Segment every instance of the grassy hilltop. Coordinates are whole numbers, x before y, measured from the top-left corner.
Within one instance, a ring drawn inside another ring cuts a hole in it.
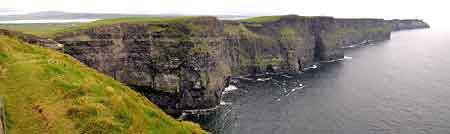
[[[124,23],[131,24],[175,24],[173,23],[187,25],[191,28],[199,30],[200,29],[194,26],[189,24],[190,20],[197,19],[206,17],[208,16],[184,16],[182,17],[128,17],[118,18],[104,19],[91,22],[87,23],[48,23],[26,24],[0,24],[0,29],[5,29],[13,31],[23,32],[24,33],[46,38],[52,38],[60,34],[70,32],[78,31],[84,29],[94,28],[95,27],[111,25]]]
[[[206,133],[196,124],[189,122],[180,122],[173,119],[145,98],[122,84],[105,75],[98,73],[94,70],[89,68],[67,55],[51,50],[28,44],[9,37],[0,36],[0,95],[6,98],[7,123],[8,133],[13,134],[57,134],[61,133],[68,134],[75,133],[98,134],[116,134],[123,133],[138,134],[142,133],[147,134],[171,134]]]

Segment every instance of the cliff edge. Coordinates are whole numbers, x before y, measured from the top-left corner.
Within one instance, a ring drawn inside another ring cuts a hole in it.
[[[5,110],[7,116],[0,115],[4,120],[0,120],[0,124],[5,124],[9,134],[18,134],[49,133],[53,134],[64,133],[105,134],[112,134],[131,133],[135,134],[148,133],[174,133],[195,134],[206,133],[196,124],[184,121],[177,121],[169,116],[147,99],[138,93],[127,87],[123,84],[86,66],[75,59],[69,56],[51,49],[44,48],[23,42],[18,38],[0,35],[0,95],[4,97],[4,101],[0,100],[0,103],[4,103],[4,107],[0,106],[0,111]]]
[[[222,91],[228,84],[229,78],[233,76],[269,72],[296,72],[301,71],[305,68],[319,62],[339,59],[345,57],[342,48],[351,45],[375,41],[389,40],[392,29],[419,28],[419,23],[406,21],[388,21],[381,19],[339,19],[323,16],[309,17],[294,15],[286,15],[282,16],[265,16],[233,21],[222,21],[210,16],[167,18],[125,18],[102,20],[86,24],[82,26],[69,29],[58,34],[53,40],[64,45],[63,51],[81,61],[87,65],[126,84],[144,95],[171,115],[178,116],[185,110],[202,109],[210,109],[219,104]]]
[[[416,19],[407,19],[403,20],[397,19],[393,19],[395,20],[391,20],[387,21],[391,27],[393,31],[397,31],[404,30],[413,29],[430,28],[430,27],[427,23],[422,20]]]

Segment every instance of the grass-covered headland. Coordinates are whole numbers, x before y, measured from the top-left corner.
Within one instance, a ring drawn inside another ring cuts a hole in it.
[[[129,24],[178,24],[187,25],[191,28],[195,30],[200,30],[202,29],[189,24],[189,21],[196,19],[203,18],[209,16],[184,16],[182,17],[126,17],[120,18],[104,19],[91,22],[87,23],[52,23],[30,24],[0,24],[0,29],[5,29],[9,30],[22,32],[24,33],[46,38],[52,38],[60,34],[71,32],[103,26],[126,23]]]
[[[7,116],[6,121],[9,134],[73,134],[77,133],[90,134],[120,134],[124,133],[133,134],[161,134],[206,133],[198,125],[193,123],[184,121],[180,122],[173,119],[144,97],[135,92],[129,88],[107,76],[96,72],[69,56],[52,50],[28,44],[10,37],[0,36],[0,96],[4,96],[6,101],[6,112]]]

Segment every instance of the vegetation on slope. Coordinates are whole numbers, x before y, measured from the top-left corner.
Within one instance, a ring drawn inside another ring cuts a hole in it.
[[[227,36],[234,37],[241,42],[247,42],[242,44],[248,45],[252,45],[250,47],[246,47],[236,46],[238,50],[239,54],[239,62],[240,66],[255,66],[261,68],[267,68],[267,66],[278,65],[282,64],[283,60],[276,55],[267,54],[269,55],[262,54],[264,49],[270,49],[274,47],[277,43],[277,39],[273,37],[263,35],[253,32],[248,29],[242,24],[225,24],[224,31]],[[250,48],[254,50],[244,50],[246,48]],[[237,70],[246,70],[246,68],[242,69],[234,69]],[[255,52],[250,55],[249,51]],[[296,34],[294,33],[287,33],[290,34]],[[294,30],[289,32],[295,32]]]
[[[56,33],[65,29],[82,25],[82,23],[38,23],[34,24],[0,24],[0,29],[6,29],[8,30],[22,32],[26,34],[29,34],[41,37],[48,37],[52,35],[54,33]]]
[[[183,17],[130,17],[107,19],[99,20],[87,23],[69,23],[53,24],[55,23],[47,24],[0,24],[0,28],[14,31],[18,31],[42,37],[53,38],[59,34],[70,32],[79,31],[79,30],[88,29],[101,26],[105,26],[124,23],[131,24],[143,24],[147,23],[156,24],[172,24],[174,23],[179,24],[186,25],[194,31],[200,31],[204,28],[196,26],[189,23],[191,20],[201,18],[206,16],[185,16]]]
[[[2,36],[0,39],[0,95],[6,97],[7,125],[10,134],[30,134],[34,133],[45,134],[45,133],[54,134],[62,133],[67,134],[75,133],[98,134],[111,134],[128,133],[132,134],[147,133],[151,134],[192,133],[205,133],[198,125],[188,122],[180,122],[173,119],[145,98],[122,84],[105,75],[98,73],[94,70],[87,67],[69,56],[50,49],[46,49],[36,46],[30,45],[12,38]]]
[[[273,22],[278,21],[284,16],[259,16],[261,17],[256,17],[239,20],[242,22],[254,23],[258,23]]]
[[[201,18],[206,16],[185,16],[183,17],[130,17],[120,18],[108,19],[100,20],[73,27],[70,27],[50,34],[54,36],[61,33],[63,33],[77,31],[84,29],[88,29],[101,26],[105,26],[117,24],[124,24],[122,23],[131,24],[177,24],[184,25],[188,26],[188,28],[194,31],[199,31],[203,30],[203,27],[199,27],[188,22],[192,21],[190,20]],[[161,30],[165,30],[163,29],[158,29]]]
[[[279,21],[282,19],[291,18],[310,18],[308,19],[316,18],[327,17],[325,16],[299,16],[295,14],[290,14],[286,15],[270,16],[261,16],[250,18],[238,20],[241,22],[254,23],[267,23]]]
[[[123,18],[105,19],[96,21],[89,23],[85,23],[87,24],[80,26],[83,27],[94,27],[103,25],[107,25],[123,23],[141,24],[144,23],[181,23],[189,21],[193,19],[199,18],[203,16],[185,16],[183,17],[127,17]]]

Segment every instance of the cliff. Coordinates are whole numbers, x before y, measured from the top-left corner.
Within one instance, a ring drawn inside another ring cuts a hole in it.
[[[221,94],[231,75],[252,74],[266,72],[296,72],[309,65],[321,60],[329,60],[344,57],[339,47],[336,36],[336,29],[334,19],[330,17],[303,17],[292,15],[287,16],[279,16],[278,20],[270,21],[253,22],[249,19],[235,22],[222,22],[213,17],[200,17],[184,18],[131,20],[125,23],[116,23],[117,20],[107,20],[96,22],[100,26],[89,26],[61,34],[54,39],[64,45],[64,52],[71,55],[89,66],[118,80],[125,83],[143,94],[171,115],[179,115],[184,110],[214,108],[220,101]]]
[[[402,20],[396,19],[394,20],[389,20],[388,22],[391,26],[392,30],[395,31],[411,29],[429,28],[431,27],[428,24],[422,20],[416,19],[410,19]]]
[[[337,19],[330,17],[306,17],[294,15],[284,16],[266,16],[234,21],[221,21],[213,17],[150,18],[129,18],[105,20],[98,21],[64,31],[55,36],[56,41],[64,45],[64,52],[71,55],[85,64],[122,82],[140,92],[167,112],[175,116],[179,115],[185,110],[214,108],[220,101],[221,94],[231,76],[269,72],[296,72],[301,71],[306,67],[318,62],[339,59],[344,57],[341,47],[363,42],[386,40],[390,39],[391,23],[381,19]]]
[[[130,133],[134,134],[151,133],[169,133],[194,134],[207,133],[201,129],[200,126],[190,122],[182,121],[176,121],[143,96],[119,82],[84,65],[75,59],[69,56],[51,49],[47,49],[20,41],[16,38],[4,36],[0,36],[0,96],[5,98],[0,103],[4,102],[4,107],[0,104],[0,118],[6,118],[0,121],[0,132],[3,126],[1,124],[5,123],[9,134],[37,134],[48,133],[52,134],[69,133],[98,134],[115,134]],[[6,116],[1,115],[3,110],[6,110]]]
[[[285,16],[266,16],[242,20],[235,22],[226,22],[225,27],[225,32],[226,54],[228,62],[232,69],[233,74],[250,74],[266,72],[297,72],[317,61],[337,59],[343,57],[343,53],[340,49],[337,39],[336,32],[336,26],[333,17],[304,17],[293,15]]]
[[[371,19],[370,19],[337,19],[335,20],[337,27],[338,39],[342,47],[347,47],[355,45],[368,43],[370,42],[388,40],[390,39],[390,35],[392,31],[397,31],[411,29],[429,28],[429,25],[423,21],[418,19],[400,20],[396,19],[396,20]]]
[[[339,41],[342,47],[346,47],[357,44],[361,44],[375,41],[379,41],[388,40],[390,39],[391,31],[392,31],[390,26],[385,20],[381,19],[336,19],[337,28]]]
[[[64,52],[73,56],[87,65],[120,81],[140,92],[167,112],[173,115],[180,115],[182,110],[191,109],[199,109],[215,107],[220,101],[220,96],[230,72],[224,61],[224,56],[222,55],[224,44],[222,40],[223,27],[223,23],[212,17],[195,17],[191,18],[177,18],[166,20],[146,20],[146,23],[120,23],[102,26],[97,26],[77,31],[65,33],[55,39],[64,45]]]

